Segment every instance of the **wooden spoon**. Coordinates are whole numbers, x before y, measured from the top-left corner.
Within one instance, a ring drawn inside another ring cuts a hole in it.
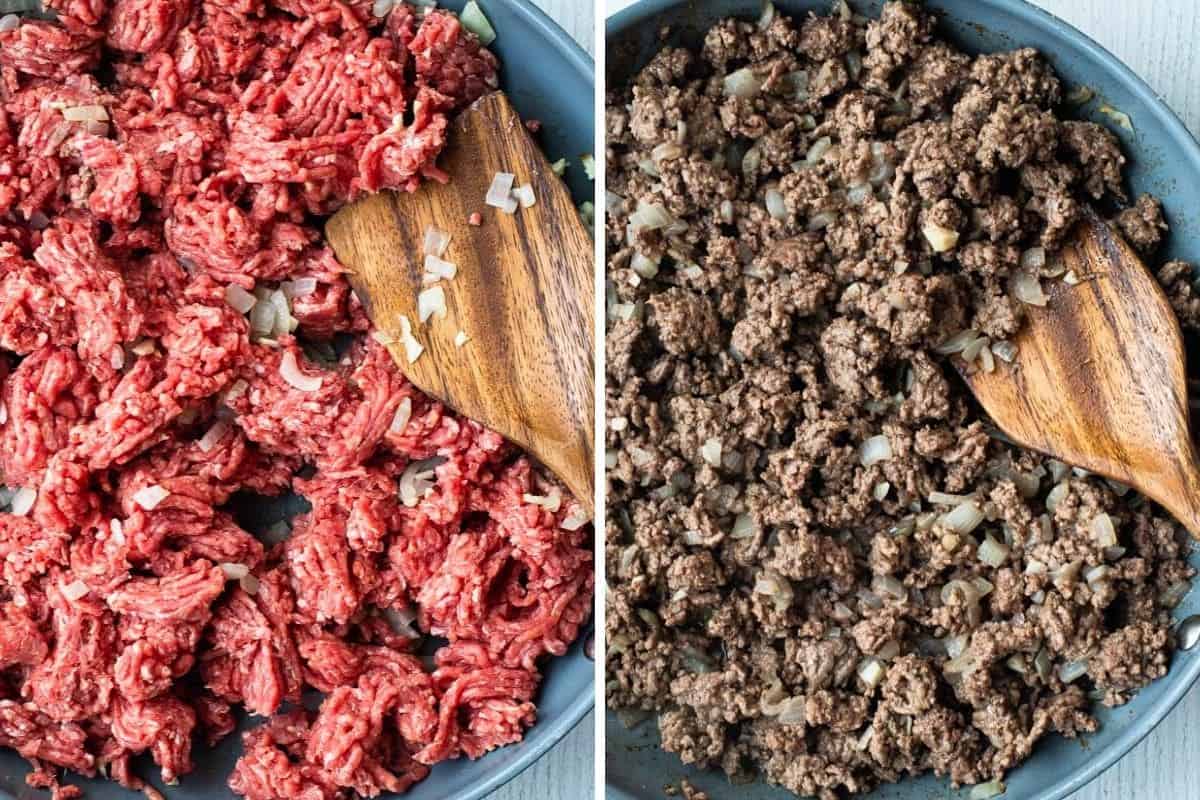
[[[381,193],[346,206],[327,222],[326,235],[375,326],[397,340],[388,350],[413,384],[462,414],[488,426],[529,451],[563,480],[590,515],[593,509],[594,356],[593,243],[568,192],[504,95],[496,92],[481,99],[454,120],[439,165],[452,176],[446,186],[429,180],[415,193]],[[444,259],[457,265],[457,277],[437,283],[445,292],[446,317],[418,324],[418,293],[425,289],[423,243],[428,225],[452,235]],[[510,215],[484,204],[484,199],[495,173],[515,173],[515,184],[532,185],[537,203]],[[406,316],[424,352],[411,363],[401,342],[400,314]],[[479,226],[467,222],[476,211],[483,217]],[[469,339],[460,347],[454,341],[461,330]]]
[[[1013,341],[1019,348],[1013,365],[997,362],[994,372],[967,371],[961,359],[953,359],[982,406],[1003,432],[1019,444],[1131,486],[1159,503],[1200,539],[1200,471],[1190,432],[1184,346],[1179,323],[1161,287],[1130,247],[1101,220],[1090,212],[1061,252],[1065,267],[1079,278],[1075,285],[1063,280],[1043,281],[1048,300],[1045,308],[1029,306],[1028,321]]]

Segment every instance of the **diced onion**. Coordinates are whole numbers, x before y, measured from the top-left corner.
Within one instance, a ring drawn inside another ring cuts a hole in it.
[[[595,177],[595,162],[594,157],[591,153],[587,153],[580,156],[581,165],[584,169],[588,179],[594,181]]]
[[[198,446],[202,452],[209,453],[221,441],[232,425],[228,420],[222,419],[218,419],[205,433],[198,441]]]
[[[235,284],[231,284],[225,287],[224,295],[226,302],[240,314],[245,314],[251,310],[257,302],[257,298],[254,295]]]
[[[974,361],[988,344],[988,339],[985,337],[980,337],[964,346],[961,355],[963,360],[969,363]]]
[[[833,145],[831,137],[826,136],[819,139],[812,144],[806,154],[803,163],[808,166],[814,166],[823,160],[826,155],[832,150]]]
[[[946,252],[956,247],[959,237],[959,232],[933,223],[926,223],[922,228],[922,233],[935,252],[940,253]]]
[[[249,574],[249,569],[247,565],[242,563],[232,563],[226,562],[219,565],[224,573],[227,580],[237,580]]]
[[[413,334],[411,323],[406,315],[398,315],[401,332],[399,341],[403,344],[408,363],[414,363],[421,355],[424,351],[424,346],[419,343]]]
[[[728,96],[737,97],[741,99],[752,99],[761,91],[762,81],[749,67],[743,67],[725,77],[723,83],[723,93]]]
[[[170,495],[170,492],[160,485],[154,484],[145,487],[141,489],[132,496],[132,501],[145,510],[148,511],[155,509],[158,505]]]
[[[280,375],[286,383],[300,391],[309,392],[314,392],[320,389],[323,381],[322,377],[305,375],[299,368],[294,351],[286,350],[282,357],[279,369]]]
[[[879,575],[872,578],[871,586],[874,593],[880,596],[887,595],[893,598],[902,600],[907,598],[907,591],[902,582],[891,575]]]
[[[424,233],[423,246],[423,254],[427,256],[432,255],[440,258],[444,255],[451,237],[449,233],[431,224],[427,226]],[[429,268],[427,263],[426,269]]]
[[[1090,529],[1098,545],[1102,547],[1109,547],[1116,546],[1118,542],[1114,526],[1111,517],[1106,513],[1102,512],[1093,517],[1090,523]]]
[[[893,455],[889,440],[886,435],[880,434],[869,438],[862,443],[859,449],[859,459],[861,464],[868,467],[879,462],[890,459]]]
[[[2,401],[0,401],[0,426],[6,423],[8,419],[8,415],[7,408],[6,404]]]
[[[286,281],[280,284],[280,289],[289,300],[301,297],[305,297],[315,293],[318,287],[318,282],[317,278],[310,276],[305,276],[292,281]]]
[[[441,279],[453,279],[457,273],[457,267],[454,263],[444,260],[437,255],[431,253],[424,256],[424,266],[425,274],[424,279],[427,284]]]
[[[459,15],[462,26],[478,37],[480,44],[487,46],[495,40],[496,34],[491,24],[475,0],[469,0]]]
[[[709,438],[702,444],[700,453],[703,459],[710,465],[714,467],[721,467],[722,444],[720,440],[716,438]]]
[[[506,209],[511,201],[510,197],[515,175],[508,173],[496,172],[485,196],[485,205],[501,209]]]
[[[527,493],[523,495],[524,502],[531,504],[540,506],[551,512],[557,512],[561,506],[561,493],[556,488],[548,495],[544,496],[531,494]]]
[[[454,340],[454,344],[456,348],[460,348],[470,341],[470,338],[464,331],[460,330],[456,333]]]
[[[418,297],[418,317],[421,324],[426,322],[434,315],[443,320],[447,314],[444,289],[440,286],[434,286],[419,292]]]
[[[372,7],[372,13],[374,17],[381,19],[387,16],[392,10],[396,0],[375,0]]]
[[[1064,663],[1059,668],[1058,675],[1061,681],[1068,684],[1073,682],[1088,673],[1087,661],[1082,660],[1077,660]]]
[[[1011,363],[1015,360],[1018,350],[1017,346],[1013,343],[1006,340],[996,342],[992,343],[991,348],[992,353],[998,358],[1007,363]]]
[[[659,263],[657,259],[651,259],[639,251],[635,251],[631,260],[631,267],[636,274],[645,279],[651,279],[657,276],[659,272]]]
[[[956,334],[945,340],[934,348],[935,352],[944,355],[948,355],[962,352],[966,346],[979,339],[979,331],[972,329],[967,329]]]
[[[513,189],[513,195],[518,202],[521,208],[530,208],[536,204],[536,197],[531,185],[527,184],[523,184]]]
[[[69,602],[73,602],[82,598],[88,594],[90,590],[88,586],[81,580],[77,579],[62,586],[61,591],[63,595]]]
[[[1112,569],[1105,565],[1101,565],[1090,568],[1084,572],[1084,578],[1088,585],[1093,587],[1108,577],[1111,573]]]
[[[991,567],[997,568],[1003,565],[1009,556],[1009,548],[1005,545],[996,541],[992,536],[987,535],[979,546],[977,555],[979,560]]]
[[[72,122],[107,121],[109,117],[107,110],[102,105],[85,105],[81,106],[67,107],[61,110],[62,115],[65,120]]]
[[[984,518],[983,512],[972,502],[968,501],[960,504],[949,512],[941,517],[941,522],[947,527],[960,534],[967,534],[971,532],[983,522]]]
[[[17,516],[24,516],[28,514],[32,508],[37,498],[37,494],[36,490],[26,487],[22,487],[14,491],[9,502],[10,512]]]
[[[753,516],[748,513],[741,513],[736,516],[730,534],[730,538],[735,539],[742,539],[751,538],[758,533],[758,528]]]
[[[1047,511],[1053,514],[1062,500],[1066,496],[1069,491],[1069,485],[1065,480],[1056,484],[1048,493],[1046,499],[1046,507]]]
[[[858,676],[862,680],[864,684],[871,688],[877,687],[883,680],[886,670],[882,662],[873,657],[867,657],[862,660],[857,669]]]
[[[574,531],[578,530],[588,523],[590,519],[581,507],[576,506],[566,515],[560,523],[559,527],[567,531]]]
[[[1046,263],[1046,252],[1044,248],[1039,246],[1027,249],[1020,255],[1020,268],[1036,274]]]
[[[411,418],[412,410],[412,400],[408,397],[404,397],[398,405],[389,428],[390,432],[398,434],[402,433],[407,426]]]
[[[776,220],[786,220],[787,216],[787,212],[782,193],[777,188],[769,188],[765,194],[765,205],[769,215]]]
[[[993,780],[988,782],[975,785],[971,789],[968,796],[968,800],[988,800],[1004,793],[1006,790],[1005,784],[999,780]]]
[[[673,224],[674,220],[662,205],[655,203],[647,203],[639,202],[638,207],[630,218],[630,222],[636,230],[655,230],[667,227]]]
[[[1040,281],[1035,275],[1023,270],[1014,272],[1010,281],[1010,290],[1013,296],[1022,303],[1042,307],[1047,304],[1048,299],[1043,291]]]
[[[946,493],[938,491],[933,491],[927,497],[928,501],[933,504],[948,505],[956,505],[974,500],[976,495],[972,494],[964,495]]]
[[[250,311],[249,319],[251,331],[255,336],[262,337],[270,335],[274,329],[276,318],[276,310],[273,304],[268,302],[257,302]]]
[[[400,477],[398,484],[399,497],[406,507],[415,507],[419,501],[435,484],[435,474],[434,467],[443,462],[445,458],[435,457],[430,459],[414,462],[407,467]]]
[[[1106,103],[1102,103],[1097,108],[1098,112],[1107,116],[1121,127],[1132,133],[1135,130],[1130,116],[1123,112]]]
[[[881,501],[886,498],[890,491],[891,485],[888,481],[884,481],[876,484],[873,488],[873,496],[876,501]]]
[[[6,32],[15,30],[21,26],[21,17],[17,14],[7,14],[0,18],[0,32]]]

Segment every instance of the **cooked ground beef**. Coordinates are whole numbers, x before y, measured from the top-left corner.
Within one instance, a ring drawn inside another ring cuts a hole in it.
[[[214,743],[233,731],[235,706],[268,719],[249,733],[228,784],[250,800],[338,800],[404,790],[444,759],[478,756],[519,739],[536,718],[534,696],[546,657],[564,653],[590,612],[593,578],[590,532],[577,506],[499,435],[446,409],[408,383],[378,340],[320,231],[322,216],[366,192],[449,178],[435,166],[451,115],[497,85],[497,59],[447,11],[363,0],[48,0],[56,22],[4,18],[0,38],[0,480],[0,747],[14,749],[35,765],[27,780],[65,800],[79,790],[57,784],[61,768],[157,793],[134,768],[134,757],[148,753],[168,784],[193,770],[193,737]],[[308,501],[291,525],[252,535],[234,513],[288,491]],[[325,695],[318,708],[298,705],[309,689]]]
[[[611,706],[658,712],[663,746],[690,762],[741,777],[755,773],[798,794],[835,798],[930,769],[960,785],[999,779],[1051,731],[1070,737],[1097,728],[1090,703],[1118,704],[1166,671],[1172,648],[1171,611],[1191,577],[1183,532],[1163,512],[1125,488],[1007,444],[974,403],[939,346],[962,332],[957,349],[977,367],[1003,369],[1024,311],[1011,286],[1019,270],[1031,280],[1062,280],[1055,252],[1087,204],[1115,213],[1114,224],[1149,258],[1167,231],[1158,200],[1124,196],[1118,140],[1102,126],[1058,117],[1063,87],[1043,58],[1030,49],[971,57],[936,39],[933,17],[907,3],[889,1],[876,21],[836,14],[755,24],[729,19],[710,29],[699,52],[666,47],[628,84],[608,93],[607,574],[607,695]],[[1157,271],[1187,331],[1197,330],[1198,304],[1187,264],[1172,261]]]

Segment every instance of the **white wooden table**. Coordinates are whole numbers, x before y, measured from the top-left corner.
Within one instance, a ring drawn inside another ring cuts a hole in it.
[[[593,711],[579,725],[538,762],[512,781],[492,794],[488,800],[589,800],[593,797],[595,744],[594,734],[595,716]],[[534,4],[542,9],[590,53],[594,54],[594,6],[592,0],[531,0]],[[480,4],[486,9],[486,0]]]
[[[1031,0],[1096,39],[1143,78],[1181,117],[1193,133],[1200,136],[1200,59],[1194,47],[1200,35],[1200,4],[1195,0]],[[1069,800],[1193,800],[1200,796],[1200,686],[1196,686],[1177,708],[1140,744],[1094,782],[1073,796]],[[566,776],[572,774],[562,755],[552,754],[544,761],[550,775],[556,774],[554,764],[563,763]],[[607,0],[606,9],[609,14],[629,4],[630,0]],[[559,797],[552,792],[547,795],[514,795],[513,798]],[[558,0],[547,4],[565,6],[569,0]]]

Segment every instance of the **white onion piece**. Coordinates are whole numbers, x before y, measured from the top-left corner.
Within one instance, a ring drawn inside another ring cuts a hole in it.
[[[515,175],[508,173],[497,172],[494,177],[485,196],[485,205],[501,209],[505,209],[511,201],[510,197]]]
[[[749,67],[744,67],[726,76],[723,81],[723,93],[727,96],[737,97],[741,99],[752,99],[761,91],[762,81]]]
[[[873,577],[871,585],[873,592],[880,596],[886,595],[896,599],[903,599],[907,598],[907,591],[903,584],[898,579],[891,575],[880,575]]]
[[[372,8],[372,13],[374,17],[381,19],[387,16],[392,10],[396,0],[374,0]]]
[[[720,467],[722,462],[722,444],[720,440],[716,438],[709,438],[702,444],[700,452],[702,457],[711,467]]]
[[[7,14],[0,18],[0,32],[6,32],[15,30],[21,26],[21,17],[17,14]]]
[[[223,572],[227,580],[238,580],[249,574],[249,569],[247,565],[242,563],[236,563],[224,562],[219,565]]]
[[[971,532],[983,522],[984,516],[981,510],[972,502],[964,502],[946,514],[941,517],[941,522],[947,527],[960,534],[967,534]]]
[[[595,180],[595,161],[594,157],[591,153],[587,153],[580,156],[580,162],[589,180]]]
[[[1088,670],[1087,662],[1083,660],[1068,661],[1059,667],[1058,674],[1061,681],[1068,684],[1087,674]]]
[[[318,391],[321,387],[323,380],[320,376],[309,376],[300,371],[294,351],[288,350],[282,356],[279,369],[280,375],[286,383],[300,391],[309,392]]]
[[[975,494],[969,494],[966,495],[946,493],[938,491],[933,491],[926,497],[930,503],[935,504],[955,506],[962,503],[975,500]]]
[[[1020,267],[1025,270],[1036,273],[1039,270],[1046,264],[1046,250],[1042,247],[1034,247],[1026,250],[1020,255]]]
[[[933,223],[926,223],[922,228],[922,234],[935,252],[940,253],[946,252],[956,247],[959,237],[959,232]]]
[[[620,210],[624,202],[624,198],[614,192],[606,190],[606,199],[605,206],[607,215],[613,215]]]
[[[655,230],[667,227],[673,224],[674,220],[661,204],[653,203],[644,203],[639,201],[638,207],[630,218],[630,222],[635,230]]]
[[[938,345],[934,348],[935,352],[943,355],[947,355],[962,352],[966,346],[970,344],[979,338],[979,331],[975,329],[967,329],[956,334],[950,337]]]
[[[197,443],[201,451],[206,453],[211,452],[216,445],[220,442],[231,427],[230,422],[224,419],[218,419],[205,433]]]
[[[635,251],[631,261],[630,265],[634,272],[641,277],[647,279],[652,279],[658,275],[659,269],[659,264],[658,260],[649,258],[639,251]]]
[[[765,194],[765,205],[769,215],[773,218],[782,221],[787,219],[787,212],[782,193],[777,188],[769,188]]]
[[[460,330],[456,333],[454,340],[454,344],[456,348],[460,348],[470,341],[470,338],[464,331]]]
[[[1066,481],[1062,481],[1054,486],[1048,493],[1046,499],[1046,507],[1047,511],[1053,514],[1061,501],[1066,496],[1069,491],[1069,485]]]
[[[289,299],[293,299],[310,295],[314,293],[318,287],[318,281],[315,277],[309,276],[305,276],[292,281],[286,281],[281,284],[280,288],[284,295]]]
[[[460,20],[463,27],[476,35],[482,45],[487,46],[495,40],[496,34],[494,29],[475,0],[470,0],[464,7],[460,15]]]
[[[408,397],[404,397],[398,405],[389,428],[390,432],[398,434],[402,433],[407,426],[411,418],[412,412],[412,400]]]
[[[513,195],[519,204],[521,208],[530,208],[536,204],[536,197],[531,185],[524,184],[517,187],[513,190]]]
[[[281,289],[276,289],[270,293],[269,297],[271,304],[275,310],[274,324],[271,335],[275,338],[295,331],[299,323],[292,315],[290,301]]]
[[[871,688],[877,687],[883,680],[886,670],[883,664],[878,659],[871,657],[867,657],[862,660],[857,669],[858,676],[862,680],[864,684]]]
[[[421,323],[427,322],[434,314],[440,319],[446,319],[447,312],[444,289],[440,286],[434,286],[419,292],[418,297],[418,318]]]
[[[371,338],[373,339],[378,343],[386,347],[392,344],[396,341],[393,336],[382,330],[376,329],[370,332]]]
[[[435,484],[435,474],[434,467],[444,462],[445,458],[436,457],[414,462],[407,467],[399,479],[398,488],[401,501],[408,507],[415,507],[419,501]]]
[[[146,511],[154,510],[158,505],[170,495],[170,492],[160,485],[154,484],[145,487],[141,489],[132,496],[132,501]]]
[[[540,506],[551,512],[557,512],[561,506],[561,492],[555,488],[549,495],[544,496],[531,494],[527,493],[523,495],[524,502],[531,504]]]
[[[275,328],[276,318],[276,310],[274,304],[267,302],[256,302],[255,306],[250,311],[249,320],[252,334],[261,337],[270,335]]]
[[[449,233],[432,225],[428,225],[425,230],[423,244],[423,254],[427,256],[432,255],[440,258],[445,252],[451,237]]]
[[[10,503],[10,512],[17,516],[25,516],[30,512],[37,498],[37,494],[36,490],[25,487],[20,487],[12,496]]]
[[[814,166],[820,162],[831,150],[833,145],[831,138],[827,136],[819,139],[812,144],[807,152],[803,163],[808,166]]]
[[[401,331],[400,337],[399,341],[403,344],[408,363],[414,363],[421,355],[424,351],[424,346],[419,343],[413,334],[411,323],[406,315],[398,315]]]
[[[869,438],[862,443],[859,449],[859,460],[862,465],[868,467],[879,462],[890,459],[893,455],[889,440],[886,435],[880,434]]]
[[[1018,350],[1017,346],[1013,343],[1004,339],[1003,341],[994,342],[991,346],[992,353],[998,358],[1007,363],[1011,363],[1015,360]]]
[[[246,314],[253,308],[257,301],[257,299],[254,295],[235,284],[231,284],[225,287],[224,295],[226,302],[240,314]]]
[[[6,423],[8,419],[8,413],[6,404],[0,399],[0,426]]]
[[[980,561],[994,568],[997,568],[1003,565],[1009,556],[1009,548],[1005,545],[997,541],[988,534],[979,546],[977,555]]]
[[[427,283],[441,279],[453,279],[457,273],[457,268],[456,264],[444,260],[433,253],[424,255],[424,265],[426,280]]]
[[[72,122],[106,121],[110,118],[104,106],[98,105],[84,105],[82,106],[67,107],[60,110],[65,120]]]
[[[588,523],[590,519],[584,510],[580,506],[575,506],[563,519],[560,523],[560,528],[567,531],[574,531],[578,530]]]
[[[730,538],[735,539],[742,539],[751,538],[757,534],[758,528],[752,515],[748,513],[741,513],[736,516],[730,534]]]
[[[1010,292],[1018,300],[1023,303],[1040,307],[1047,305],[1048,299],[1043,290],[1039,279],[1034,275],[1023,270],[1015,271],[1010,280]]]
[[[994,780],[979,784],[972,787],[968,795],[968,800],[989,800],[1005,793],[1006,789],[1005,784],[999,780]]]
[[[1104,547],[1112,547],[1118,544],[1115,528],[1111,518],[1107,513],[1101,512],[1092,519],[1089,527],[1099,546]]]

